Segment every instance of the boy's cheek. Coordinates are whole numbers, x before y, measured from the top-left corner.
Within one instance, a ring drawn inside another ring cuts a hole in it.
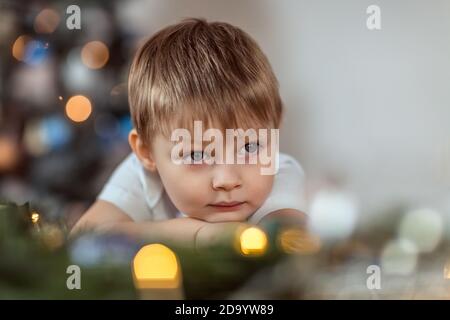
[[[184,176],[181,180],[178,175],[176,179],[166,184],[166,189],[175,205],[182,211],[186,211],[193,207],[202,207],[206,205],[207,195],[204,183],[201,182],[199,178],[194,177]]]
[[[252,186],[248,189],[252,190],[251,195],[251,197],[255,199],[259,199],[263,201],[267,198],[271,191],[273,186],[274,180],[274,176],[272,175],[265,175],[255,174],[253,175],[247,179],[248,183]]]

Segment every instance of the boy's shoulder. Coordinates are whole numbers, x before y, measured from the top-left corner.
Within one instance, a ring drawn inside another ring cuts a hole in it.
[[[161,201],[164,188],[158,175],[145,170],[137,157],[134,153],[130,153],[116,168],[104,186],[97,198],[103,200],[113,203],[129,215],[136,221],[147,220],[153,215],[153,211]]]

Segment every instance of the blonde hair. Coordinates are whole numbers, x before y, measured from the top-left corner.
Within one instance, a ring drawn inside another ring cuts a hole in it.
[[[144,143],[149,143],[154,135],[160,133],[170,137],[170,131],[176,128],[192,128],[194,120],[201,120],[207,126],[218,125],[222,128],[250,128],[261,127],[279,128],[282,111],[282,103],[279,93],[277,80],[266,57],[257,44],[248,34],[236,27],[224,22],[208,22],[202,19],[188,19],[167,27],[154,34],[138,51],[130,68],[128,89],[130,110],[133,124]]]

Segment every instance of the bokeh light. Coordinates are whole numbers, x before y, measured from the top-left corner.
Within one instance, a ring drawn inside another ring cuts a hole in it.
[[[310,220],[309,220],[311,231],[316,234],[322,239],[330,241],[344,239],[350,236],[355,228],[357,217],[357,207],[356,202],[352,196],[344,192],[331,190],[322,190],[316,194],[316,195],[313,199],[310,210]]]
[[[65,146],[72,139],[73,135],[71,128],[67,122],[63,117],[58,115],[59,116],[53,116],[41,119],[36,119],[26,124],[24,135],[23,142],[26,149],[29,153],[35,156],[43,155],[49,151]]]
[[[26,47],[28,43],[32,38],[26,35],[20,35],[15,41],[12,47],[12,56],[19,61],[23,61],[24,60]]]
[[[48,43],[45,43],[41,41],[35,40],[30,40],[26,45],[25,50],[25,54],[23,58],[23,61],[28,64],[32,66],[35,66],[43,62],[48,56],[49,52],[49,48]]]
[[[35,224],[39,222],[40,215],[38,214],[40,213],[34,212],[31,215],[31,220],[33,224]]]
[[[280,232],[279,239],[279,245],[283,251],[289,254],[296,254],[307,255],[316,253],[320,250],[321,246],[320,239],[316,236],[310,233],[305,230],[298,228],[288,228]]]
[[[45,245],[48,248],[52,250],[60,248],[64,243],[65,238],[63,233],[61,229],[56,226],[57,225],[45,224],[40,230],[40,237],[42,241]]]
[[[30,120],[27,124],[25,128],[23,140],[24,145],[26,149],[31,155],[35,156],[39,156],[44,154],[49,151],[49,146],[45,143],[45,139],[42,128],[42,124],[40,120]]]
[[[107,46],[103,42],[99,41],[91,41],[84,45],[81,51],[81,58],[84,64],[89,68],[93,69],[97,69],[101,68],[106,64],[109,59],[109,51]]]
[[[88,92],[94,88],[98,91],[101,84],[102,79],[98,73],[93,70],[86,67],[83,63],[81,59],[80,48],[77,47],[70,50],[67,55],[63,65],[62,66],[62,77],[64,84],[69,90],[74,91],[81,91]]]
[[[34,23],[34,28],[37,33],[48,34],[53,33],[56,29],[60,22],[60,17],[58,13],[58,12],[53,9],[48,8],[43,10],[36,16]]]
[[[66,104],[66,114],[68,118],[75,122],[82,122],[89,118],[92,111],[92,106],[90,100],[86,97],[82,95],[78,95],[70,97]]]
[[[135,256],[133,262],[133,274],[135,282],[135,286],[138,288],[177,288],[180,284],[181,276],[179,268],[179,264],[175,253],[167,247],[161,244],[152,244],[143,246]]]
[[[414,243],[406,239],[398,239],[389,241],[383,249],[381,255],[381,267],[384,273],[390,275],[408,275],[412,273],[415,269],[417,264],[418,256],[418,251]]]
[[[13,169],[17,163],[19,158],[19,154],[17,146],[14,142],[13,139],[7,136],[0,136],[0,171],[5,171]]]
[[[257,256],[262,255],[266,252],[268,243],[267,236],[264,231],[256,227],[248,227],[239,233],[239,237],[240,251],[243,255],[249,256]]]
[[[43,135],[45,143],[49,146],[50,149],[54,149],[59,148],[66,145],[70,141],[72,137],[72,133],[71,128],[67,122],[63,117],[59,116],[48,117],[43,119],[42,124]]]
[[[70,244],[70,255],[73,262],[78,265],[90,267],[95,266],[103,266],[108,265],[121,266],[128,269],[135,254],[140,247],[139,244],[133,241],[127,237],[116,234],[97,234],[90,232],[86,232],[73,239]],[[80,202],[64,207],[64,210],[68,210],[72,213],[79,212],[83,212],[87,209],[85,205]]]
[[[443,220],[440,214],[431,209],[423,208],[425,209],[418,209],[407,213],[403,218],[399,227],[399,236],[402,238],[407,239],[414,243],[417,248],[420,252],[432,252],[440,242],[442,238],[444,229],[443,226]]]

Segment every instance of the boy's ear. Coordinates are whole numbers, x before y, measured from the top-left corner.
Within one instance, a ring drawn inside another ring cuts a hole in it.
[[[151,148],[145,144],[139,136],[135,128],[133,128],[130,132],[128,136],[128,140],[131,148],[138,158],[144,167],[146,169],[153,172],[156,171],[156,166],[155,162],[151,153]]]

